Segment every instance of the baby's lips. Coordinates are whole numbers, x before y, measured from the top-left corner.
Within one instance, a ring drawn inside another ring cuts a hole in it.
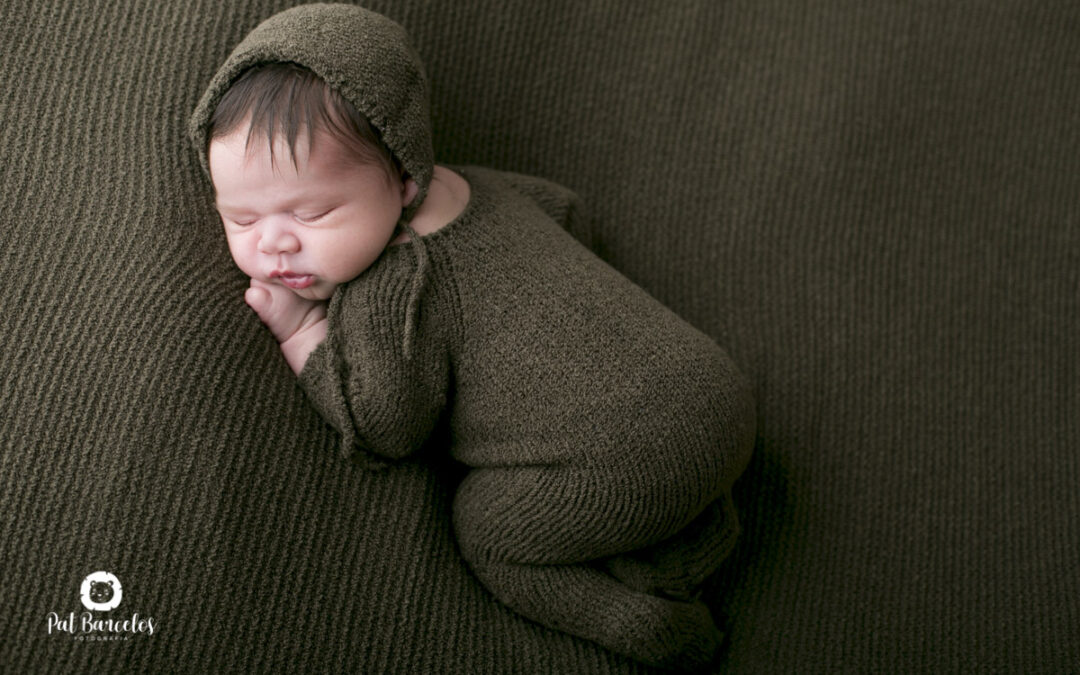
[[[308,274],[299,274],[288,272],[275,271],[270,275],[272,279],[276,279],[283,285],[294,290],[300,290],[311,286],[315,280],[315,276]]]

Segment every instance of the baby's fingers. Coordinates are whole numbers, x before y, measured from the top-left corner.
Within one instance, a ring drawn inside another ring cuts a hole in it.
[[[288,289],[252,279],[250,286],[245,292],[244,298],[246,303],[256,312],[262,322],[267,326],[278,341],[287,340],[297,329],[303,314],[303,303]]]
[[[253,285],[245,291],[244,298],[245,302],[256,312],[265,324],[267,315],[272,304],[271,294],[265,289]]]

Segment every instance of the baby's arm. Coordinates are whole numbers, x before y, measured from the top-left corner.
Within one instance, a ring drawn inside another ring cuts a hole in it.
[[[433,312],[419,312],[421,319],[414,335],[419,338],[408,356],[404,347],[409,293],[390,293],[377,277],[366,276],[338,288],[326,305],[326,338],[312,351],[299,375],[299,382],[322,417],[341,433],[341,450],[344,457],[357,459],[355,451],[361,449],[364,461],[374,458],[402,459],[425,445],[446,406],[450,384],[449,358],[444,335],[447,318]]]
[[[302,298],[286,288],[252,279],[250,287],[245,293],[245,301],[255,311],[277,340],[290,368],[299,375],[310,354],[327,336],[326,303]]]

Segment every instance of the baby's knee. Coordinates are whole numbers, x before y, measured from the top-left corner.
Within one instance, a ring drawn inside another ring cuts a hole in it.
[[[524,538],[528,529],[535,526],[530,505],[537,500],[536,492],[542,484],[542,478],[534,467],[484,467],[470,470],[458,487],[453,502],[453,527],[463,554],[470,563],[488,559],[503,559],[511,555],[508,547]]]

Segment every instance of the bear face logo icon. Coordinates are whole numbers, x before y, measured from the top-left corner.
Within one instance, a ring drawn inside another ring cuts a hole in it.
[[[114,609],[120,604],[122,597],[122,589],[119,579],[113,574],[103,571],[98,571],[89,575],[83,580],[81,588],[81,597],[82,603],[88,610],[97,611],[108,611]]]
[[[91,600],[98,604],[102,604],[106,603],[113,597],[112,582],[110,581],[103,582],[91,581],[90,596]]]

